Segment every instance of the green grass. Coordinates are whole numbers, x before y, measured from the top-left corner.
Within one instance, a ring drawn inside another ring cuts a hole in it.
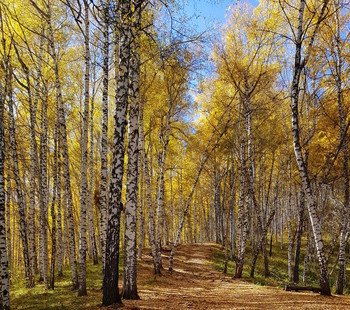
[[[71,272],[69,266],[65,266],[62,277],[56,277],[55,282],[55,290],[45,290],[43,283],[36,282],[36,286],[30,289],[26,288],[25,279],[20,279],[19,277],[12,279],[13,284],[11,285],[10,290],[11,305],[12,309],[31,309],[35,310],[54,309],[72,309],[76,310],[101,307],[102,297],[102,271],[100,259],[98,265],[93,265],[92,260],[87,260],[87,284],[88,296],[78,297],[78,291],[72,291]],[[120,270],[120,277],[122,274],[123,268],[121,263]],[[120,261],[122,264],[123,258],[121,255]]]
[[[264,274],[263,254],[260,251],[256,266],[254,279],[250,278],[250,274],[252,261],[252,256],[250,244],[247,245],[246,252],[245,263],[243,271],[243,280],[251,282],[258,285],[266,285],[283,287],[288,281],[288,263],[287,238],[285,238],[285,243],[282,250],[280,246],[280,242],[276,243],[273,240],[272,253],[272,257],[268,256],[270,276],[266,278]],[[306,275],[306,285],[319,286],[318,265],[315,257],[312,266],[308,265],[308,269]],[[223,272],[225,259],[224,250],[218,249],[213,252],[211,258],[213,266],[219,271]],[[302,285],[304,254],[306,240],[302,240],[302,244],[299,268],[299,277],[301,285]],[[335,269],[330,277],[330,284],[333,292],[335,291],[337,268]],[[228,263],[228,275],[233,276],[235,269],[235,262],[234,259]],[[337,255],[337,247],[334,253],[330,258],[329,263],[329,273],[336,261]],[[330,249],[330,241],[326,239],[325,242],[327,255]],[[344,291],[345,295],[350,293],[350,287],[345,287]],[[293,248],[292,257],[292,271],[293,273],[294,259],[294,250]],[[347,280],[350,276],[350,270],[348,267],[347,272]]]
[[[71,272],[69,266],[65,266],[64,271],[64,277],[56,278],[55,285],[55,290],[45,290],[43,284],[36,282],[36,286],[31,289],[26,288],[24,277],[17,276],[12,278],[12,282],[10,290],[11,305],[13,309],[33,309],[37,310],[52,309],[73,309],[75,310],[97,308],[101,306],[102,296],[102,284],[101,261],[98,265],[94,266],[91,260],[87,261],[87,284],[88,296],[78,297],[76,291],[71,291]],[[267,278],[264,277],[264,267],[262,254],[260,253],[256,266],[254,279],[250,279],[250,272],[252,260],[251,249],[250,245],[247,246],[245,263],[243,273],[243,280],[251,282],[260,285],[278,286],[283,287],[288,281],[287,250],[287,243],[285,243],[283,249],[280,248],[280,243],[275,244],[273,241],[272,253],[272,257],[269,257],[269,268],[271,275]],[[224,265],[224,250],[216,249],[212,254],[211,260],[213,267],[220,271],[223,271]],[[307,278],[307,285],[318,286],[318,265],[315,260],[313,265],[308,267]],[[305,240],[303,240],[300,261],[300,279],[302,281]],[[234,276],[235,265],[234,261],[229,261],[228,268],[228,275]],[[336,268],[330,278],[331,287],[334,293],[337,270]],[[333,267],[337,256],[337,248],[329,261],[329,271]],[[156,279],[151,279],[144,283],[145,287],[158,286]],[[123,266],[123,256],[120,256],[120,278],[122,278]],[[326,239],[326,253],[329,253],[329,246],[330,242]],[[350,287],[345,287],[344,294],[350,294]],[[347,273],[347,279],[350,279],[350,271],[348,268]],[[190,259],[183,255],[182,260]]]

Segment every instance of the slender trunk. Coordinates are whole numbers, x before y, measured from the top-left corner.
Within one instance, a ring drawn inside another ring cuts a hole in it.
[[[1,82],[0,84],[0,148],[0,248],[1,288],[1,309],[6,310],[10,310],[9,284],[8,265],[6,237],[5,214],[5,176],[4,172],[5,160],[5,141],[4,120],[5,100]]]
[[[140,192],[139,203],[139,231],[138,254],[138,258],[141,259],[142,257],[142,250],[144,246],[145,240],[145,224],[144,203],[144,171],[143,173],[144,168],[143,166],[144,150],[142,145],[141,126],[143,126],[143,105],[140,101],[139,114],[139,131],[140,131],[138,144],[139,146],[139,163],[138,161],[139,177]]]
[[[306,282],[307,268],[307,264],[310,248],[310,236],[309,229],[307,229],[307,241],[305,250],[303,266],[303,283],[305,286]]]
[[[197,243],[197,188],[196,186],[195,195],[194,203],[193,218],[193,222],[194,232],[193,230],[194,236],[194,243]]]
[[[255,268],[257,259],[259,254],[259,250],[263,248],[264,245],[266,249],[266,244],[264,240],[265,239],[266,241],[266,236],[269,226],[270,226],[275,214],[276,208],[274,208],[271,213],[265,226],[260,238],[259,243],[256,248],[256,250],[253,257],[253,261],[251,269],[250,277],[254,277]],[[265,276],[269,276],[267,275],[265,274]]]
[[[52,223],[51,238],[52,242],[51,253],[51,258],[50,281],[50,289],[54,290],[55,274],[56,251],[56,223],[55,206],[57,197],[57,193],[60,189],[58,187],[58,152],[59,154],[58,146],[58,142],[59,130],[57,124],[56,124],[54,136],[54,155],[53,178],[53,196],[51,204],[51,217]],[[59,203],[56,204],[59,205]]]
[[[300,142],[299,123],[299,113],[298,108],[300,87],[299,86],[301,73],[308,60],[309,54],[307,54],[303,60],[301,55],[304,32],[303,26],[304,18],[304,12],[306,4],[306,0],[300,0],[300,5],[298,17],[298,26],[295,43],[296,49],[294,58],[295,62],[293,70],[292,93],[292,100],[291,104],[292,116],[292,133],[294,150],[297,163],[304,190],[308,203],[308,209],[313,235],[315,240],[316,250],[320,271],[320,277],[321,295],[331,295],[327,265],[320,221],[317,214],[317,207],[315,198],[312,190],[306,165],[302,154],[302,150]],[[325,13],[328,2],[329,1],[325,0],[323,2],[322,9],[310,40],[309,47],[312,47],[314,39]],[[308,48],[308,52],[310,52],[310,48]]]
[[[48,270],[48,236],[47,232],[48,228],[48,188],[47,165],[47,157],[48,123],[47,119],[48,101],[48,95],[47,90],[43,86],[43,97],[41,111],[41,125],[40,148],[39,156],[40,160],[40,165],[39,174],[41,175],[38,182],[41,182],[41,186],[39,188],[40,193],[39,196],[40,207],[39,218],[39,255],[39,263],[41,257],[41,268],[40,273],[44,282],[45,288],[48,289],[49,287]]]
[[[125,246],[124,255],[124,274],[123,289],[122,293],[123,299],[139,299],[137,288],[137,216],[138,194],[139,189],[138,184],[138,180],[139,143],[139,126],[138,128],[140,96],[139,92],[140,76],[140,41],[139,39],[141,23],[141,10],[142,0],[133,0],[134,14],[134,20],[131,33],[132,37],[129,74],[130,79],[129,92],[130,103],[128,129],[127,168],[127,182],[126,191],[125,214],[125,227],[124,242]]]
[[[158,262],[156,258],[157,252],[156,254],[155,232],[155,228],[154,209],[152,201],[152,192],[151,179],[149,171],[147,155],[145,151],[145,141],[143,123],[143,117],[142,117],[139,124],[140,128],[140,148],[144,155],[144,172],[145,180],[146,200],[147,204],[148,222],[148,239],[151,250],[151,253],[154,265],[154,274],[157,274],[157,271],[161,269],[157,265]],[[143,109],[141,107],[141,112]]]
[[[107,155],[108,145],[108,91],[109,67],[108,69],[109,61],[109,1],[107,1],[104,8],[103,13],[104,24],[103,33],[104,40],[103,45],[103,85],[102,108],[102,123],[101,146],[101,172],[100,195],[100,206],[101,218],[100,225],[101,223],[100,234],[101,259],[102,261],[102,277],[104,277],[105,266],[106,240],[107,226],[108,204],[108,189],[107,185],[108,181],[107,171],[108,161]]]
[[[69,255],[72,274],[72,280],[73,290],[77,290],[79,286],[78,281],[77,262],[76,258],[75,237],[73,214],[73,203],[71,185],[69,166],[68,141],[64,108],[62,93],[62,89],[59,74],[58,58],[56,53],[53,29],[51,22],[51,9],[50,4],[47,6],[48,12],[48,17],[47,17],[49,32],[49,40],[51,56],[53,60],[55,79],[55,86],[57,99],[58,115],[61,139],[63,163],[64,187],[65,188],[66,210],[68,222],[68,229]]]
[[[13,233],[14,235],[14,230],[11,235],[11,195],[12,191],[11,186],[11,172],[10,157],[8,157],[7,160],[7,182],[6,191],[7,195],[6,196],[6,227],[7,247],[7,251],[9,266],[13,260],[12,242],[11,237]],[[4,100],[4,97],[2,93],[2,100]],[[15,221],[14,217],[12,221]]]
[[[174,204],[173,185],[173,171],[170,171],[169,182],[170,180],[170,242],[173,243],[174,241],[174,225],[175,215]]]
[[[241,278],[242,276],[243,269],[245,257],[246,238],[246,234],[248,222],[248,199],[246,204],[245,201],[247,191],[245,187],[248,187],[247,180],[248,180],[247,175],[246,143],[248,128],[248,113],[245,106],[244,109],[245,113],[243,133],[242,133],[240,149],[240,186],[238,204],[237,230],[236,245],[236,257],[235,278]]]
[[[83,296],[87,295],[86,284],[86,253],[87,249],[86,230],[87,204],[88,186],[87,177],[88,155],[88,139],[89,117],[89,101],[90,65],[89,28],[89,6],[87,0],[84,0],[84,4],[85,16],[84,20],[85,24],[84,43],[85,47],[85,53],[84,57],[85,61],[84,95],[84,97],[83,127],[81,141],[81,177],[80,200],[80,227],[79,250],[79,287],[78,296]]]
[[[291,284],[292,280],[292,230],[291,226],[292,218],[291,210],[292,196],[292,183],[291,160],[291,156],[289,156],[289,160],[288,164],[289,170],[289,178],[288,182],[289,186],[288,196],[287,207],[287,221],[288,241],[288,280]],[[286,149],[289,149],[288,145]]]
[[[26,209],[25,198],[22,187],[20,179],[18,158],[17,147],[16,134],[15,130],[16,126],[13,105],[12,75],[12,69],[10,66],[8,74],[8,88],[7,98],[9,121],[9,140],[12,156],[12,161],[13,175],[16,185],[16,191],[18,204],[19,224],[19,229],[22,242],[23,258],[24,258],[25,274],[27,281],[27,285],[31,288],[34,284],[34,276],[31,271],[29,260],[28,240],[27,231]]]
[[[128,101],[129,67],[131,34],[130,31],[130,16],[131,8],[130,1],[123,1],[119,6],[120,13],[119,46],[119,69],[116,78],[116,102],[114,131],[113,148],[113,153],[110,188],[110,196],[108,210],[108,217],[105,262],[105,271],[103,281],[103,296],[102,305],[107,306],[116,303],[121,304],[121,300],[118,287],[119,253],[120,231],[120,224],[121,212],[123,208],[121,196],[122,192],[122,183],[124,172],[124,140],[126,128],[126,121]]]
[[[230,227],[230,258],[232,261],[234,253],[235,227],[235,220],[236,200],[236,177],[234,163],[234,154],[232,150],[231,161],[231,171],[230,184],[230,188],[229,213],[230,221],[229,219]]]
[[[203,243],[203,217],[205,218],[205,214],[204,217],[203,214],[202,208],[204,207],[203,203],[203,199],[201,187],[200,188],[200,197],[202,197],[201,202],[201,204],[199,210],[199,242],[202,243]]]
[[[64,247],[63,245],[62,230],[62,224],[61,205],[62,201],[61,194],[62,185],[61,176],[61,137],[59,133],[60,133],[59,123],[57,123],[58,136],[57,137],[57,189],[56,193],[57,197],[57,273],[58,277],[63,276],[63,261],[64,255],[63,251]]]
[[[39,97],[39,85],[40,71],[39,69],[36,77],[34,86],[35,92],[33,103],[31,99],[29,84],[28,87],[28,92],[30,116],[30,138],[31,142],[30,147],[30,184],[35,184],[35,177],[37,173],[39,167],[37,151],[36,132],[36,123],[37,105]],[[28,237],[30,257],[30,261],[32,272],[34,275],[37,270],[37,254],[35,232],[35,204],[35,192],[36,186],[30,186],[29,195],[28,222]],[[41,183],[41,176],[39,173],[38,183]],[[41,184],[38,184],[39,188],[39,192],[41,189]],[[40,257],[42,255],[40,250],[39,255]],[[41,236],[39,238],[41,241]]]
[[[300,283],[299,282],[299,267],[300,257],[301,241],[303,230],[304,221],[305,203],[305,196],[303,191],[300,191],[299,196],[299,203],[298,222],[295,251],[294,263],[293,282],[296,284]]]
[[[342,83],[343,60],[342,53],[342,45],[340,31],[340,2],[337,0],[335,6],[336,35],[335,37],[336,53],[337,55],[336,74],[337,101],[340,124],[340,139],[344,138],[342,143],[343,163],[344,189],[344,201],[341,220],[341,228],[339,248],[338,263],[339,266],[336,287],[336,294],[343,294],[345,279],[345,275],[346,269],[345,265],[346,255],[346,248],[348,229],[349,203],[350,197],[349,186],[349,168],[348,159],[349,155],[348,150],[348,141],[346,131],[346,120],[347,116],[344,110],[343,104]]]
[[[90,119],[90,144],[89,167],[89,171],[90,169],[89,178],[88,201],[88,224],[89,246],[90,252],[92,255],[94,265],[98,265],[98,259],[97,246],[94,226],[93,207],[94,206],[93,201],[93,188],[94,166],[93,167],[94,160],[94,137],[93,133],[94,129],[94,106],[95,96],[96,70],[95,66],[96,60],[95,60],[93,68],[93,76],[94,82],[93,86],[91,102]]]
[[[162,133],[163,147],[160,157],[159,166],[160,166],[159,173],[159,182],[158,195],[157,218],[157,230],[156,234],[157,254],[157,267],[162,268],[161,252],[162,242],[162,233],[164,225],[164,197],[165,183],[164,179],[165,173],[165,165],[167,153],[167,149],[169,141],[170,129],[170,120],[172,108],[172,103],[170,97],[168,100],[168,110],[166,116],[166,123],[164,132]],[[156,271],[156,274],[161,274],[160,269]]]

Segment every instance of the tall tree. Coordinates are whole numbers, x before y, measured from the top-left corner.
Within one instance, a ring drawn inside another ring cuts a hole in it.
[[[103,281],[103,297],[102,304],[106,306],[116,303],[121,304],[121,299],[119,294],[118,285],[119,254],[120,230],[120,219],[123,206],[121,198],[122,190],[122,183],[124,172],[124,142],[126,127],[126,120],[128,103],[129,73],[130,46],[131,38],[130,28],[131,4],[129,0],[121,2],[118,9],[119,50],[118,57],[119,57],[118,72],[116,79],[116,105],[114,121],[113,155],[112,162],[110,188],[110,193],[108,209],[108,222],[107,229],[106,250],[105,271]]]
[[[98,257],[96,240],[94,224],[93,209],[93,190],[94,168],[94,110],[96,87],[96,58],[93,65],[93,83],[91,100],[90,119],[90,144],[89,167],[89,178],[88,201],[88,208],[87,213],[89,241],[89,247],[90,255],[92,256],[94,265],[98,265]]]
[[[13,90],[12,79],[13,73],[12,69],[11,64],[9,64],[7,74],[8,74],[7,79],[7,98],[9,121],[9,137],[12,156],[12,162],[13,174],[16,184],[16,192],[18,201],[19,223],[20,234],[22,241],[23,254],[25,269],[25,274],[27,281],[27,285],[30,287],[34,285],[34,276],[31,270],[29,260],[28,238],[27,234],[27,230],[26,209],[25,196],[22,187],[19,170],[19,164],[17,148],[16,133],[16,125],[13,104]]]
[[[46,8],[48,13],[44,13],[42,10],[38,9],[39,11],[47,21],[49,33],[48,38],[51,57],[53,61],[53,67],[55,79],[55,85],[57,100],[58,116],[61,139],[62,150],[63,166],[64,185],[67,208],[68,226],[69,250],[69,255],[72,274],[72,279],[73,289],[75,290],[79,289],[76,255],[74,226],[73,215],[73,204],[69,164],[68,144],[66,123],[61,84],[59,72],[59,67],[57,54],[55,48],[55,41],[53,27],[52,23],[51,4],[49,1]]]
[[[5,101],[2,84],[2,81],[0,81],[0,248],[1,288],[1,308],[4,310],[9,310],[10,308],[9,286],[8,263],[7,253],[6,238],[5,213],[5,176],[4,172],[5,160],[5,140],[4,121]],[[3,30],[2,23],[2,13],[0,8],[1,30]],[[6,181],[9,182],[9,179]]]
[[[110,21],[109,10],[109,1],[105,1],[103,9],[103,78],[103,84],[102,107],[102,122],[101,145],[101,172],[100,195],[101,220],[100,237],[101,250],[102,270],[102,274],[104,278],[105,262],[106,244],[107,222],[108,209],[107,180],[107,170],[108,160],[107,156],[108,146],[107,142],[108,136],[108,108],[109,64],[109,25]]]
[[[295,35],[295,51],[294,58],[293,77],[291,89],[292,103],[291,101],[292,119],[292,129],[293,145],[296,159],[303,187],[308,203],[308,209],[313,235],[315,241],[316,251],[320,269],[320,277],[321,295],[331,295],[327,265],[324,244],[322,237],[321,225],[320,220],[317,214],[317,206],[316,201],[310,182],[310,180],[307,168],[303,155],[300,140],[299,111],[298,107],[299,103],[300,83],[300,78],[303,70],[307,64],[309,59],[311,50],[316,36],[320,26],[325,17],[328,4],[328,0],[323,0],[319,14],[308,44],[305,55],[302,57],[302,48],[305,43],[304,31],[306,26],[304,22],[304,15],[306,4],[306,0],[300,0],[299,5],[297,28]]]
[[[349,166],[348,160],[349,160],[347,129],[346,118],[347,120],[346,110],[344,106],[343,93],[343,75],[344,70],[343,55],[343,43],[341,35],[341,1],[335,0],[334,5],[335,15],[334,13],[335,25],[335,47],[336,63],[334,73],[337,95],[337,102],[339,118],[340,130],[339,134],[342,145],[343,165],[344,189],[344,197],[341,218],[341,230],[340,237],[338,263],[339,267],[338,272],[336,288],[336,294],[343,294],[345,279],[345,273],[346,269],[345,264],[345,259],[346,245],[349,233],[348,222],[350,197]]]
[[[87,295],[86,284],[86,257],[87,245],[86,234],[87,198],[88,184],[87,177],[88,155],[88,139],[89,117],[89,108],[90,90],[89,86],[90,82],[90,60],[89,23],[90,25],[89,16],[89,5],[87,0],[84,0],[84,22],[85,26],[84,39],[85,51],[84,56],[85,66],[84,89],[84,101],[83,124],[83,128],[81,140],[81,178],[80,201],[80,227],[79,250],[79,290],[78,295],[81,296]]]
[[[139,127],[138,123],[139,117],[140,93],[139,89],[140,79],[140,32],[141,28],[142,0],[134,0],[132,10],[133,14],[132,18],[130,56],[130,64],[129,73],[130,79],[129,90],[130,106],[129,110],[128,143],[127,155],[128,159],[127,164],[127,184],[126,191],[125,214],[124,257],[124,278],[122,296],[125,299],[139,299],[137,291],[137,241],[136,237],[137,229],[137,215],[138,193],[139,192],[138,181],[139,141]]]

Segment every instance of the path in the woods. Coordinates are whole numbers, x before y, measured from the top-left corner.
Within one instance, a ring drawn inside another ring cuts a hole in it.
[[[141,300],[137,301],[124,300],[125,309],[247,309],[350,309],[350,296],[342,297],[338,296],[324,297],[314,293],[302,293],[286,292],[279,288],[258,286],[248,282],[234,280],[214,269],[209,259],[218,246],[213,244],[205,244],[203,245],[179,246],[176,251],[174,263],[174,271],[172,275],[167,274],[168,259],[170,252],[164,251],[163,256],[163,264],[165,268],[161,277],[154,278],[151,258],[148,253],[144,254],[142,262],[139,267],[138,280],[138,289]]]

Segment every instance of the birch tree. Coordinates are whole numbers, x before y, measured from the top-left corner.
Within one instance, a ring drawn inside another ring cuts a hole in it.
[[[308,211],[312,228],[320,270],[320,277],[321,295],[330,295],[331,293],[329,283],[329,278],[325,253],[324,243],[322,237],[322,233],[320,224],[320,220],[317,214],[317,206],[313,191],[311,187],[310,181],[306,164],[305,163],[300,142],[299,123],[299,112],[298,108],[300,88],[300,78],[303,70],[307,64],[310,56],[311,49],[320,26],[327,13],[328,0],[322,1],[316,24],[315,24],[304,55],[302,55],[302,47],[306,44],[304,39],[305,24],[304,15],[306,4],[306,0],[300,0],[299,4],[297,28],[295,32],[295,48],[293,72],[293,76],[291,90],[292,129],[293,145],[296,159],[303,187],[308,203]]]
[[[5,163],[5,130],[4,132],[5,100],[3,90],[2,82],[0,79],[0,251],[1,273],[1,308],[5,310],[9,310],[10,308],[9,286],[8,263],[7,250],[6,237],[5,214],[5,175],[4,171]],[[3,31],[2,22],[2,13],[0,8],[1,28]],[[6,181],[9,182],[9,179]]]
[[[58,116],[61,139],[62,150],[63,168],[64,185],[67,208],[68,225],[69,251],[69,255],[72,273],[72,279],[73,289],[76,290],[79,288],[75,245],[75,237],[73,217],[73,204],[70,175],[69,166],[69,159],[65,113],[63,103],[62,90],[59,72],[58,57],[55,48],[55,41],[51,16],[51,4],[48,2],[46,13],[39,8],[36,9],[43,15],[48,24],[48,28],[49,32],[48,36],[48,40],[50,48],[50,54],[53,61],[53,67],[55,79],[55,87],[57,99]],[[32,1],[33,6],[38,7],[33,3]]]
[[[81,296],[87,295],[86,284],[86,253],[87,249],[86,230],[87,205],[88,187],[87,177],[88,155],[88,139],[89,117],[89,110],[90,90],[89,86],[90,80],[90,54],[89,15],[89,6],[88,1],[84,0],[84,22],[85,26],[84,39],[85,50],[84,55],[85,66],[84,89],[84,101],[83,124],[81,151],[81,178],[80,201],[80,227],[79,250],[79,290],[78,295]]]
[[[124,255],[124,278],[122,295],[124,299],[139,299],[137,291],[137,256],[136,249],[137,215],[138,193],[139,192],[138,181],[139,142],[139,128],[138,124],[139,116],[140,94],[139,90],[140,78],[140,36],[142,8],[143,0],[133,0],[133,10],[131,37],[129,77],[130,75],[129,95],[130,105],[128,127],[128,145],[127,154],[128,158],[127,167],[127,180],[125,210],[125,231],[124,242],[125,246]]]
[[[119,254],[120,228],[120,219],[123,206],[121,199],[122,183],[124,172],[124,141],[126,126],[126,119],[128,103],[129,75],[130,43],[131,39],[130,26],[131,4],[129,0],[120,4],[118,15],[119,37],[119,54],[118,73],[116,79],[116,103],[113,145],[113,153],[111,173],[110,192],[108,210],[108,222],[107,229],[105,271],[103,281],[103,297],[102,304],[106,306],[117,303],[121,304],[118,286]]]
[[[109,25],[110,21],[109,12],[109,0],[104,4],[103,11],[103,84],[102,107],[102,114],[103,112],[102,121],[101,148],[101,180],[100,191],[101,219],[100,238],[101,250],[102,270],[102,274],[104,278],[105,262],[106,243],[107,223],[108,206],[107,183],[107,167],[108,163],[107,154],[108,147],[107,143],[108,133],[108,108],[109,64]]]

